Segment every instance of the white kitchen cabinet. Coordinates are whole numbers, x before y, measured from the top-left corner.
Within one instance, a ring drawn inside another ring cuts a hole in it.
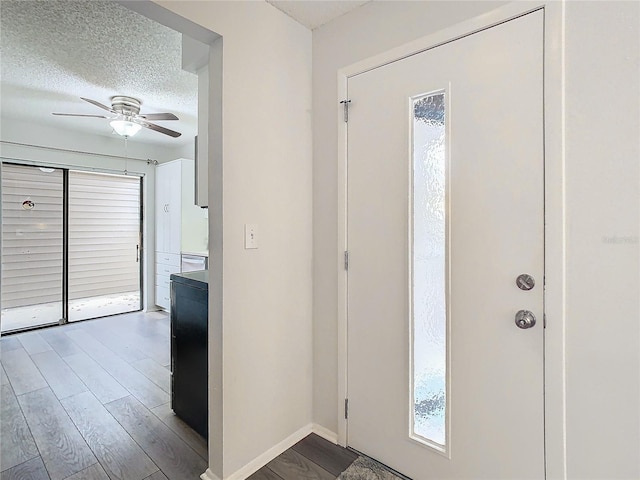
[[[180,254],[181,227],[182,221],[181,216],[181,193],[183,170],[183,163],[187,160],[178,160],[159,165],[156,171],[156,251]]]
[[[185,159],[180,159],[158,165],[156,172],[156,290],[156,304],[166,310],[170,309],[168,292],[169,278],[172,273],[179,273],[181,269],[181,255],[182,251],[207,253],[208,247],[208,223],[206,211],[194,204],[194,198],[195,164],[193,160]]]

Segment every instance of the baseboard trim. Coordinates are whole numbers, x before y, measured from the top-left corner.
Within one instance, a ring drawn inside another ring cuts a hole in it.
[[[224,480],[244,480],[264,466],[285,451],[310,434],[314,433],[332,443],[337,444],[338,434],[324,427],[314,423],[311,423],[303,427],[263,453],[229,476]],[[203,480],[221,480],[209,468],[199,477]]]
[[[218,476],[216,475],[208,468],[200,477],[203,480],[220,480]]]
[[[314,433],[328,441],[332,442],[334,444],[338,445],[338,434],[320,425],[313,423],[312,428],[313,433]]]
[[[313,424],[308,424],[292,434],[274,446],[269,449],[241,468],[229,476],[224,480],[244,480],[275,458],[311,433],[313,432]],[[206,480],[216,480],[214,479],[203,479]]]

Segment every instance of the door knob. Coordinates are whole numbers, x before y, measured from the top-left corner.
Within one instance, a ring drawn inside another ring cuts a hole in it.
[[[536,319],[534,314],[530,311],[526,310],[519,310],[515,316],[515,323],[518,328],[524,329],[528,329],[533,327],[536,323]]]

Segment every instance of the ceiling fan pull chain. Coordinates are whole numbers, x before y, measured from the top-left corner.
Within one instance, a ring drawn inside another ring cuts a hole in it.
[[[124,175],[128,175],[128,137],[126,136],[124,137],[125,147],[125,164]]]

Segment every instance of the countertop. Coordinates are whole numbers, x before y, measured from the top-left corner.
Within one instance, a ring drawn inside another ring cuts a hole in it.
[[[208,289],[208,279],[209,277],[208,270],[200,270],[191,272],[171,274],[170,276],[170,280],[192,286],[200,288]]]
[[[184,255],[200,256],[204,257],[208,257],[208,251],[181,251],[181,254]]]

